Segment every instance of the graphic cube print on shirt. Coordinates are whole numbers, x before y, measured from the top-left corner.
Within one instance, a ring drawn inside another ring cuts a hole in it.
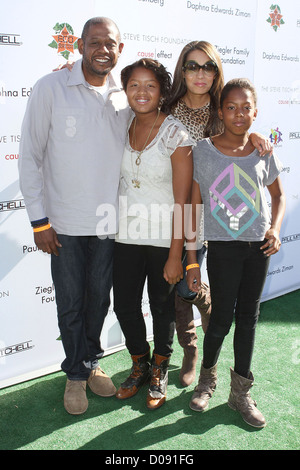
[[[228,233],[231,237],[235,239],[241,235],[247,228],[251,226],[255,219],[259,216],[261,203],[259,189],[253,180],[236,164],[232,163],[220,174],[211,186],[209,191],[210,199],[211,214]]]

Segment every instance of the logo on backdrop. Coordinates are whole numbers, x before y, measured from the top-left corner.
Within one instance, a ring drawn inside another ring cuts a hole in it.
[[[18,199],[20,200],[1,201],[0,202],[0,212],[11,211],[22,209],[25,209],[25,206],[24,199]]]
[[[158,4],[160,7],[164,7],[164,0],[148,0],[149,3],[149,1],[154,4]],[[146,0],[139,0],[137,1],[142,1],[142,2]]]
[[[289,139],[300,139],[300,132],[290,132],[289,135]]]
[[[278,129],[271,129],[271,132],[269,136],[270,140],[274,145],[274,146],[278,146],[281,142],[283,142],[282,136],[282,132],[280,131],[278,127],[276,128]]]
[[[36,286],[34,287],[35,291],[35,295],[39,296],[39,298],[42,304],[45,304],[56,301],[55,300],[55,288],[53,282],[51,285],[47,286]]]
[[[56,34],[52,36],[54,39],[48,46],[52,48],[57,49],[57,53],[62,56],[68,61],[70,53],[74,53],[74,50],[79,48],[77,43],[78,37],[74,36],[74,32],[72,27],[66,23],[57,23],[53,28]]]
[[[270,9],[271,11],[269,15],[269,17],[266,21],[270,24],[274,31],[277,32],[277,29],[281,26],[279,25],[285,24],[285,23],[282,18],[283,18],[283,15],[281,15],[281,11],[279,6],[277,5],[271,5]]]
[[[16,34],[4,33],[0,33],[0,45],[9,46],[20,46],[23,44],[19,40],[20,35]]]
[[[32,343],[32,340],[28,340],[21,343],[16,344],[8,346],[4,346],[6,347],[0,349],[0,358],[7,357],[18,353],[22,353],[26,351],[30,350],[35,347]]]
[[[296,241],[300,241],[300,233],[296,233],[298,234],[289,235],[282,237],[282,244],[285,243],[293,242]]]

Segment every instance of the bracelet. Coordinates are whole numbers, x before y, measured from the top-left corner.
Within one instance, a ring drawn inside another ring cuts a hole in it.
[[[49,221],[48,217],[45,217],[45,218],[33,221],[31,221],[31,225],[33,228],[48,224],[49,222]]]
[[[50,223],[49,223],[46,225],[42,226],[34,228],[33,227],[33,232],[39,232],[47,230],[51,227]]]
[[[193,263],[195,264],[191,264],[187,266],[186,267],[186,271],[188,271],[190,269],[194,268],[198,268],[201,266],[197,263]]]

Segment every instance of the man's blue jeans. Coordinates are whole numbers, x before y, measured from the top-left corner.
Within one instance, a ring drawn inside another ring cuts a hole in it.
[[[55,287],[59,329],[66,357],[61,366],[70,380],[85,380],[89,377],[91,369],[89,365],[83,363],[93,362],[104,355],[100,342],[100,336],[105,318],[110,304],[110,292],[112,285],[112,265],[114,240],[108,238],[100,239],[96,236],[75,236],[57,235],[62,246],[59,250],[59,256],[51,255],[51,264],[52,276]]]

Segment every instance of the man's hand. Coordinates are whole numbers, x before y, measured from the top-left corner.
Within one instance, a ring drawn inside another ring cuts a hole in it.
[[[44,252],[50,254],[54,253],[53,254],[57,256],[59,255],[58,250],[58,248],[61,248],[62,246],[58,240],[57,235],[55,231],[51,226],[49,229],[38,232],[34,232],[34,239],[36,246]]]

